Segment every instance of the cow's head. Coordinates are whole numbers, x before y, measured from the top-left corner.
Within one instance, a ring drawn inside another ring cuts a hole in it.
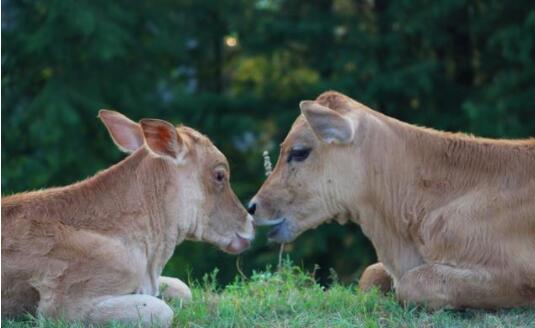
[[[187,239],[208,242],[229,253],[236,254],[248,248],[254,236],[254,229],[252,218],[241,204],[231,188],[229,166],[225,157],[208,138],[193,129],[183,126],[175,126],[165,121],[154,119],[143,119],[137,124],[123,115],[114,111],[100,110],[99,116],[107,128],[112,138],[119,148],[127,153],[140,152],[146,153],[136,177],[147,200],[159,204],[152,215],[165,215],[179,221],[175,223]],[[157,186],[156,181],[164,181]]]
[[[347,217],[348,206],[351,202],[354,194],[346,191],[356,188],[359,182],[357,176],[347,170],[355,166],[355,153],[349,150],[355,147],[358,113],[350,107],[350,99],[340,94],[331,92],[313,101],[304,101],[300,103],[301,114],[294,123],[288,135],[282,144],[278,161],[272,173],[249,204],[249,212],[254,215],[256,224],[274,226],[268,235],[270,239],[280,242],[290,242],[307,229],[313,228],[330,219],[342,220]],[[327,106],[334,103],[333,109]]]

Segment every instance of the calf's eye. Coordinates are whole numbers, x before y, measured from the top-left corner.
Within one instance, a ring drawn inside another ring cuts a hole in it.
[[[221,183],[225,181],[225,172],[220,170],[214,172],[214,179],[219,183]]]
[[[309,155],[312,149],[310,148],[294,148],[296,149],[291,149],[287,160],[288,163],[292,161],[301,162],[305,160]]]

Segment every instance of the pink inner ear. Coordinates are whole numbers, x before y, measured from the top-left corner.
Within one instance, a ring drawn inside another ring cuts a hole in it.
[[[132,152],[143,146],[143,138],[141,129],[138,124],[131,121],[126,117],[118,113],[110,111],[101,111],[99,116],[107,128],[113,140],[120,149],[126,152]]]
[[[134,151],[138,149],[142,144],[142,139],[140,138],[139,137],[137,133],[132,133],[130,126],[129,128],[119,127],[116,136],[117,141],[119,145],[129,151]],[[137,127],[133,128],[137,130]]]
[[[168,127],[164,126],[157,126],[155,131],[157,136],[153,141],[154,143],[150,146],[155,152],[175,158],[177,157],[176,140],[176,133],[173,133]]]
[[[166,156],[175,159],[178,157],[179,151],[179,142],[176,128],[169,123],[164,121],[149,119],[145,119],[141,121],[141,125],[148,148],[156,154],[162,156]]]

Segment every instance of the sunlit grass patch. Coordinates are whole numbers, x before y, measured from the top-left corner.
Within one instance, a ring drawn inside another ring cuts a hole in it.
[[[334,279],[332,285],[327,289],[315,282],[313,273],[307,272],[286,262],[280,270],[268,270],[261,272],[254,272],[249,279],[238,278],[231,284],[223,288],[217,285],[217,270],[205,277],[202,282],[192,283],[193,301],[185,305],[179,302],[171,302],[176,314],[173,323],[174,327],[416,327],[535,327],[535,309],[516,309],[493,312],[485,311],[439,311],[431,313],[415,307],[404,307],[398,304],[392,295],[382,296],[376,291],[361,294],[354,285],[343,286]],[[79,324],[69,325],[63,322],[46,320],[41,318],[29,318],[22,321],[2,321],[2,327],[45,327],[49,328],[83,327]]]

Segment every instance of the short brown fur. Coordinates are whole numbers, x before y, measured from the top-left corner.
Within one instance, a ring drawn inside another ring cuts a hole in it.
[[[299,116],[281,147],[281,155],[273,173],[263,185],[253,200],[257,205],[255,218],[263,222],[270,219],[286,218],[274,236],[275,240],[286,242],[333,217],[342,223],[348,220],[359,224],[375,246],[379,259],[393,279],[397,295],[402,301],[426,304],[432,308],[451,307],[457,308],[466,307],[493,308],[535,304],[535,295],[531,292],[535,285],[535,139],[517,140],[497,140],[439,131],[407,124],[374,111],[346,96],[330,91],[319,96],[315,101],[302,104],[303,115]],[[323,142],[317,134],[322,132],[336,136],[331,130],[324,130],[329,120],[335,120],[340,127],[339,115],[350,121],[355,134],[349,143]],[[306,161],[287,163],[288,153],[297,145],[313,149]],[[324,117],[314,116],[316,112],[323,113]]]
[[[140,127],[118,113],[107,111],[100,116],[111,130],[122,133],[114,140],[130,147],[138,141],[137,150],[120,162],[90,178],[69,186],[22,193],[2,198],[2,317],[17,317],[26,312],[70,320],[79,320],[89,323],[104,323],[114,319],[128,323],[139,322],[148,326],[157,321],[167,327],[172,320],[172,310],[162,301],[154,297],[160,294],[160,287],[165,286],[162,297],[179,297],[187,301],[192,297],[188,287],[176,278],[160,277],[163,267],[171,256],[176,246],[186,239],[209,242],[224,250],[240,251],[245,242],[237,233],[252,239],[253,228],[252,221],[230,188],[228,180],[228,164],[225,158],[206,137],[187,127],[176,127],[159,120],[146,121],[145,125],[151,125],[166,137],[148,136],[167,153],[159,157],[137,140],[143,140]],[[168,155],[177,151],[168,145],[171,138],[176,138],[186,154],[179,165]],[[212,179],[214,169],[225,171],[226,179],[220,182]]]

